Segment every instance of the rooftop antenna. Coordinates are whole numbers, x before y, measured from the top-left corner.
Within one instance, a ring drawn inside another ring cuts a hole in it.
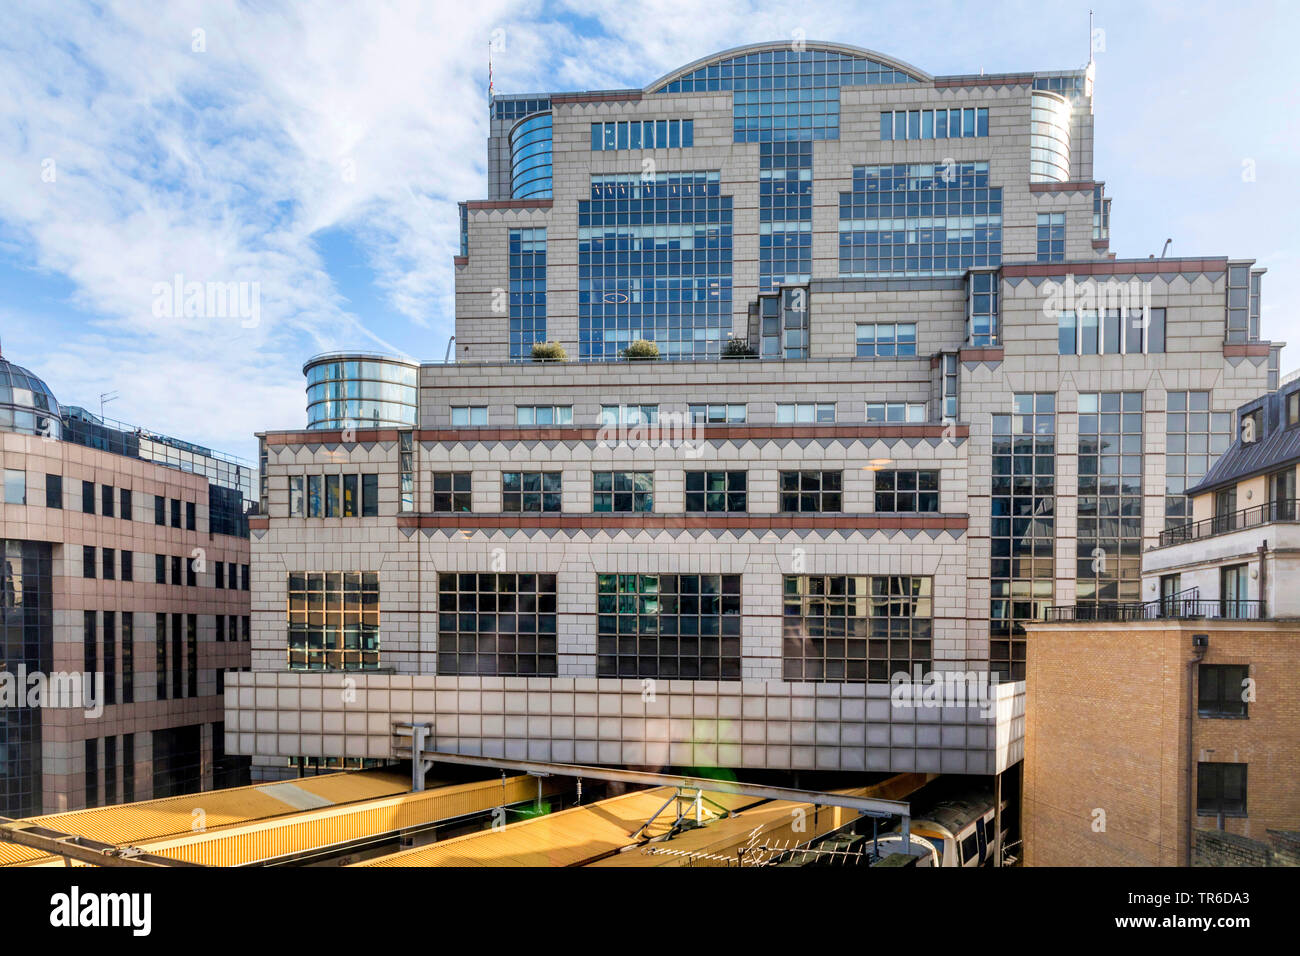
[[[1172,238],[1167,238],[1162,249],[1160,257],[1161,259],[1165,258],[1168,249],[1172,242]]]
[[[104,407],[106,403],[115,400],[119,397],[119,393],[116,391],[111,392],[101,393],[99,397],[101,409],[101,419],[104,419]]]

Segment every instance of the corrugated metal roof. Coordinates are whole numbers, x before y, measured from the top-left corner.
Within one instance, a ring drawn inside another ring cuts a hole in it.
[[[118,846],[137,845],[145,841],[193,833],[197,822],[205,831],[300,812],[304,797],[326,801],[325,805],[337,805],[409,791],[410,776],[385,770],[367,770],[298,778],[278,784],[261,784],[33,817],[27,820],[61,832],[85,836]],[[0,867],[59,859],[30,848],[0,842]]]
[[[571,866],[585,863],[637,842],[632,836],[677,790],[667,787],[638,791],[490,831],[472,834],[361,863],[355,866]],[[742,795],[705,792],[704,798],[732,812],[757,803],[755,798]],[[676,818],[669,807],[647,831],[652,837],[666,833]]]

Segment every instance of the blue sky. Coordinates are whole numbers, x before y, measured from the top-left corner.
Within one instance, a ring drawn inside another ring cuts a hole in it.
[[[506,47],[494,56],[496,89],[511,92],[637,87],[700,56],[743,43],[796,36],[845,42],[889,54],[937,75],[1082,67],[1088,56],[1088,3],[802,3],[690,2],[547,3],[483,0],[474,4],[74,3],[0,11],[0,331],[5,356],[42,374],[62,402],[96,408],[100,392],[119,392],[107,413],[253,459],[253,431],[304,424],[303,359],[319,351],[347,346],[441,359],[452,330],[452,261],[457,241],[456,201],[485,197],[486,50],[495,29]],[[1253,257],[1270,270],[1264,282],[1263,336],[1300,343],[1297,210],[1300,175],[1300,104],[1294,94],[1294,37],[1300,28],[1297,4],[1093,3],[1105,47],[1097,53],[1095,173],[1114,200],[1111,249],[1122,257],[1146,257],[1172,238],[1171,255]],[[158,315],[156,287],[179,274],[190,281],[258,283],[259,318]],[[1284,371],[1300,365],[1294,345],[1283,352]]]

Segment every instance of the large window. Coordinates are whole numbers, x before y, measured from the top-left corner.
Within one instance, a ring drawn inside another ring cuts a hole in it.
[[[593,472],[593,512],[653,512],[653,497],[654,477],[653,472],[602,472]]]
[[[780,424],[797,423],[801,424],[810,423],[833,423],[836,419],[836,403],[777,403],[776,408],[776,422]]]
[[[866,406],[866,420],[870,423],[922,423],[926,421],[926,403],[876,402],[869,402]]]
[[[780,511],[788,513],[798,512],[811,513],[841,512],[842,508],[842,471],[783,471],[779,473]]]
[[[916,323],[859,323],[856,327],[856,357],[914,357],[917,353]]]
[[[597,675],[603,677],[713,679],[738,679],[741,675],[741,576],[704,574],[599,574],[597,580]]]
[[[880,139],[884,141],[987,137],[989,133],[989,112],[987,108],[954,108],[950,109],[900,110],[880,112]]]
[[[26,471],[11,469],[4,469],[4,500],[6,504],[17,505],[26,505]]]
[[[680,148],[693,147],[693,119],[660,119],[591,123],[591,149],[597,151]]]
[[[516,424],[520,426],[536,426],[569,425],[573,423],[572,406],[550,406],[521,405],[516,407]]]
[[[468,472],[434,472],[433,477],[433,511],[438,512],[472,512],[472,474]]]
[[[451,410],[451,423],[453,427],[468,426],[486,426],[488,422],[488,410],[486,406],[453,406]]]
[[[783,678],[794,681],[888,681],[895,673],[913,674],[914,667],[929,671],[933,654],[931,579],[927,577],[787,575],[783,587]]]
[[[534,344],[547,341],[547,234],[545,228],[511,230],[508,237],[509,257],[509,316],[510,358],[515,361],[530,359]],[[487,424],[483,422],[465,422],[459,424]]]
[[[1210,412],[1211,393],[1207,391],[1172,391],[1167,393],[1165,469],[1166,473],[1165,526],[1171,528],[1190,521],[1192,516],[1190,500],[1184,493],[1186,489],[1198,483],[1217,459],[1232,442],[1232,412]]]
[[[379,575],[374,572],[325,572],[321,573],[289,573],[287,577],[288,603],[287,619],[288,637],[288,662],[290,670],[371,670],[379,667],[380,625]]]
[[[686,471],[685,476],[685,511],[690,512],[745,512],[747,508],[747,473],[743,471]]]
[[[442,573],[438,575],[438,643],[437,672],[442,675],[557,676],[556,574]]]
[[[1250,668],[1246,665],[1220,665],[1200,664],[1198,668],[1198,716],[1205,718],[1244,718],[1248,717],[1247,702],[1247,684]]]
[[[875,512],[917,512],[930,513],[939,511],[939,472],[934,470],[884,470],[876,472],[875,487]]]
[[[1076,595],[1079,604],[1130,602],[1141,601],[1141,568],[1143,489],[1143,392],[1107,392],[1078,394],[1078,501]]]
[[[63,509],[63,496],[62,475],[46,474],[46,508]]]
[[[1166,330],[1166,311],[1163,307],[1150,309],[1061,311],[1058,315],[1058,350],[1061,355],[1157,354],[1165,352]]]
[[[1037,232],[1037,262],[1063,262],[1065,258],[1065,212],[1037,214],[1036,228]]]
[[[1247,817],[1247,765],[1243,763],[1227,763],[1199,762],[1197,768],[1197,816],[1208,816]]]
[[[743,404],[701,404],[688,405],[689,416],[693,424],[734,424],[745,423],[747,419],[747,406]]]
[[[639,426],[657,424],[658,420],[658,405],[632,405],[620,404],[618,405],[602,405],[601,410],[600,423],[602,427],[629,426]]]
[[[562,475],[559,471],[536,472],[502,472],[502,511],[507,512],[561,512],[562,494]]]

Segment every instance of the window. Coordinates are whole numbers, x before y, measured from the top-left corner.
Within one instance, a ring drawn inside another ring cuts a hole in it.
[[[186,632],[185,636],[186,644],[187,686],[187,697],[198,697],[198,651],[197,628],[197,615],[189,614],[186,617]]]
[[[379,667],[380,609],[378,573],[372,572],[329,572],[325,573],[289,573],[287,579],[288,601],[288,660],[290,670],[371,670]],[[248,618],[243,618],[244,638],[248,637]]]
[[[336,474],[326,474],[324,478],[325,500],[325,518],[339,517],[341,512],[340,491],[340,476]]]
[[[836,403],[778,403],[776,407],[776,420],[778,424],[791,423],[833,423],[836,419]]]
[[[155,555],[155,583],[160,584],[167,584],[166,573],[166,556],[162,555]]]
[[[1197,815],[1204,816],[1247,817],[1247,765],[1243,763],[1215,763],[1199,762],[1197,769]]]
[[[1251,340],[1249,312],[1250,298],[1250,276],[1249,267],[1244,265],[1229,265],[1226,295],[1226,343],[1244,343]]]
[[[1037,262],[1063,262],[1065,257],[1065,213],[1038,213],[1037,218]]]
[[[952,423],[957,420],[959,413],[959,378],[958,355],[953,353],[947,353],[942,356],[943,369],[942,386],[942,416],[945,424]]]
[[[593,511],[626,513],[633,512],[653,512],[653,472],[594,472],[592,477],[593,487]]]
[[[556,574],[442,573],[438,575],[438,675],[557,676],[557,657]]]
[[[1247,564],[1239,564],[1220,569],[1221,616],[1230,619],[1245,619],[1251,617],[1251,607],[1248,597],[1249,578]]]
[[[181,528],[181,503],[179,499],[170,499],[170,526],[177,529]]]
[[[178,586],[182,585],[182,558],[178,556],[171,556],[170,562],[171,566],[171,585]]]
[[[224,561],[214,561],[214,587],[218,589],[224,589],[225,585]]]
[[[486,406],[452,406],[451,411],[451,423],[453,427],[468,426],[484,426],[488,424],[488,411]]]
[[[413,433],[410,429],[399,432],[399,511],[404,513],[415,511]]]
[[[875,511],[880,512],[939,512],[939,472],[930,470],[893,470],[877,472],[875,484]]]
[[[932,580],[928,577],[787,575],[783,582],[783,679],[797,681],[888,681],[895,673],[911,673],[915,666],[928,671],[932,660]]]
[[[1297,473],[1296,465],[1267,475],[1268,487],[1269,520],[1296,521]]]
[[[234,562],[227,563],[227,584],[226,586],[228,590],[236,590],[238,583],[237,577],[238,573],[238,565]]]
[[[1172,391],[1167,393],[1165,468],[1166,472],[1165,527],[1172,528],[1191,520],[1191,504],[1184,491],[1201,480],[1221,453],[1227,450],[1232,440],[1232,412],[1210,412],[1210,391]]]
[[[82,480],[82,511],[86,514],[95,514],[95,483]]]
[[[693,147],[693,119],[670,119],[665,120],[639,120],[595,123],[591,124],[591,149],[595,151],[679,148]]]
[[[1063,311],[1058,314],[1058,353],[1064,355],[1135,354],[1164,353],[1166,336],[1166,310],[1162,307],[1149,309],[1090,311]]]
[[[561,508],[562,472],[502,472],[502,511],[507,512],[559,512]]]
[[[113,517],[115,510],[114,506],[115,502],[115,489],[109,485],[101,485],[101,514],[106,517]]]
[[[1248,716],[1246,696],[1249,677],[1249,667],[1245,665],[1218,665],[1200,664],[1198,668],[1198,716],[1205,718],[1244,718]]]
[[[685,476],[685,511],[690,512],[745,512],[747,508],[747,471],[686,471]]]
[[[866,418],[868,422],[875,423],[879,422],[896,423],[920,423],[926,421],[926,408],[925,403],[866,403]]]
[[[247,563],[240,566],[240,589],[246,591],[250,591],[250,567]]]
[[[908,357],[917,355],[916,327],[915,323],[861,323],[856,326],[857,357]]]
[[[116,576],[116,564],[117,558],[115,550],[110,548],[103,548],[101,556],[102,576],[103,580],[114,580]]]
[[[84,788],[85,807],[94,807],[99,805],[98,792],[98,740],[93,738],[87,738],[84,742],[85,771]]]
[[[536,426],[569,425],[573,423],[572,406],[516,406],[516,424],[522,426]]]
[[[972,347],[992,347],[998,345],[998,308],[999,290],[997,273],[984,271],[972,273],[970,280],[968,295],[967,337]]]
[[[186,530],[192,531],[196,531],[196,504],[193,502],[186,502],[185,508],[186,518]]]
[[[603,677],[649,677],[695,679],[739,679],[741,672],[741,575],[697,574],[601,574],[597,576],[597,675]]]
[[[63,509],[63,501],[62,476],[58,475],[46,474],[46,508]]]
[[[782,471],[779,478],[780,496],[780,511],[790,513],[798,512],[807,513],[838,512],[842,510],[842,471]]]
[[[166,521],[165,510],[165,500],[164,496],[154,495],[154,520],[156,525],[161,526],[165,525]]]
[[[4,469],[4,499],[6,504],[19,505],[26,505],[26,472],[21,470]]]
[[[433,511],[438,512],[463,512],[467,513],[472,511],[472,476],[470,472],[434,472],[433,477]]]
[[[356,517],[358,513],[358,476],[354,474],[343,474],[342,479],[342,517]]]
[[[122,652],[122,702],[127,704],[134,703],[134,612],[123,612],[121,630]],[[124,777],[129,780],[133,769],[131,764],[127,762]]]
[[[747,419],[747,406],[743,404],[690,404],[687,409],[692,424],[730,424],[745,423]]]
[[[950,138],[985,137],[989,135],[989,108],[954,108],[950,109],[939,109],[882,111],[880,115],[880,140],[885,141],[945,139]]]
[[[306,478],[307,490],[308,517],[318,518],[323,516],[323,475],[309,475]]]
[[[379,513],[378,473],[361,474],[361,496],[362,508],[361,513],[362,517],[377,517]]]
[[[134,555],[133,551],[123,550],[120,552],[121,574],[121,581],[133,581],[133,567]]]
[[[132,520],[132,494],[130,489],[122,488],[119,492],[119,501],[120,503],[119,514],[122,519],[128,521]]]
[[[83,546],[83,578],[91,579],[95,578],[95,548],[91,546]]]
[[[290,476],[288,481],[289,487],[289,517],[305,517],[304,476]]]
[[[156,613],[155,618],[155,659],[156,681],[156,700],[163,700],[167,698],[167,646],[167,615],[163,613]]]
[[[1081,392],[1078,396],[1078,468],[1076,596],[1079,604],[1141,602],[1141,569],[1143,493],[1143,392]]]
[[[600,423],[602,427],[623,426],[636,426],[657,424],[658,418],[658,405],[619,405],[603,405],[601,409],[601,418]]]
[[[195,587],[198,585],[196,568],[196,558],[191,558],[186,560],[185,564],[186,572],[186,586],[191,587]]]

